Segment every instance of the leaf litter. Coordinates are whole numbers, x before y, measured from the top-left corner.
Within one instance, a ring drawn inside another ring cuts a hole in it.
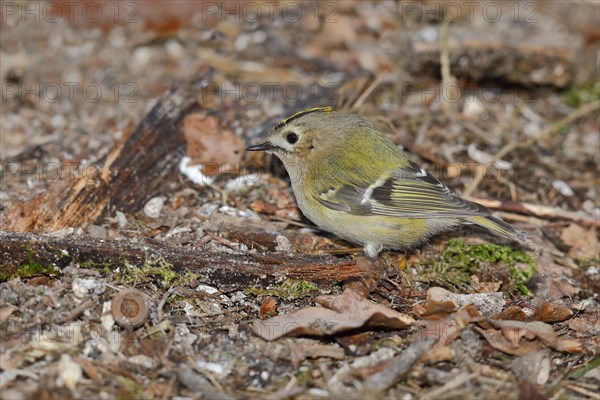
[[[477,37],[452,46],[452,72],[463,89],[476,88],[473,103],[460,98],[455,116],[446,118],[435,96],[439,58],[436,51],[440,18],[403,24],[397,9],[385,3],[339,3],[337,25],[306,17],[296,24],[236,24],[213,17],[185,26],[198,13],[191,3],[178,8],[158,3],[143,23],[120,27],[105,21],[99,32],[87,22],[52,24],[52,36],[46,23],[6,24],[2,37],[1,79],[22,84],[94,76],[139,83],[138,101],[118,105],[108,102],[32,102],[32,96],[8,99],[2,110],[2,159],[29,167],[58,161],[98,161],[141,120],[147,106],[176,80],[190,80],[192,72],[212,68],[215,87],[240,82],[300,82],[301,87],[323,79],[335,84],[335,104],[379,120],[385,118],[399,131],[394,140],[416,145],[409,155],[461,192],[474,175],[452,178],[452,165],[467,169],[472,159],[505,161],[504,165],[534,164],[534,170],[512,168],[527,177],[511,175],[512,170],[490,168],[477,188],[478,196],[502,200],[501,217],[535,231],[538,248],[533,254],[534,270],[528,259],[489,258],[491,246],[470,247],[442,236],[384,273],[395,286],[382,282],[366,299],[336,285],[308,282],[299,296],[286,297],[284,282],[271,286],[278,293],[219,286],[202,276],[178,274],[161,260],[112,273],[102,262],[70,265],[58,273],[54,266],[28,262],[17,274],[3,275],[0,285],[0,389],[6,398],[113,398],[302,398],[365,397],[376,393],[383,398],[566,398],[597,398],[600,319],[597,227],[589,224],[598,217],[597,168],[598,129],[597,112],[548,128],[595,101],[598,83],[584,78],[598,75],[581,43],[597,41],[597,23],[573,14],[571,5],[537,3],[540,19],[552,26],[558,20],[576,37],[546,58],[542,45],[537,58],[564,61],[562,68],[540,68],[519,46],[542,38],[544,30],[506,46],[497,44],[522,34],[513,24],[485,26],[511,33]],[[203,98],[203,109],[189,117],[185,125],[189,163],[181,169],[192,175],[164,178],[168,183],[147,213],[114,210],[87,229],[66,230],[58,234],[131,239],[144,237],[178,246],[228,253],[287,250],[302,252],[345,251],[350,246],[329,235],[306,228],[280,166],[268,159],[245,159],[241,152],[246,144],[262,138],[273,121],[301,106],[315,106],[315,99],[296,99],[295,103],[228,100],[213,92]],[[111,303],[120,292],[131,289],[141,290],[149,304],[148,318],[140,328],[119,327],[111,315]],[[50,179],[23,179],[5,165],[0,203],[3,210],[53,186]],[[230,166],[248,161],[273,171],[247,185],[226,185],[242,171]],[[526,85],[526,90],[505,86],[497,102],[481,101],[490,78]],[[254,324],[293,324],[277,332],[294,334],[266,342],[252,331]],[[552,132],[529,148],[520,148],[496,158],[500,145],[526,141],[541,131]],[[225,173],[202,169],[204,181],[190,167],[226,161]],[[544,205],[543,213],[515,213],[515,202]],[[470,34],[461,21],[450,27],[451,37]],[[523,70],[495,61],[499,50],[504,60],[520,60]],[[561,211],[573,210],[586,218],[569,221]],[[509,247],[497,249],[502,255],[517,255]],[[477,234],[459,231],[452,235],[471,238]],[[477,48],[497,49],[481,56]],[[198,288],[215,288],[213,295]],[[532,98],[515,102],[524,93]],[[433,67],[433,77],[422,75]],[[258,225],[269,226],[259,235]]]

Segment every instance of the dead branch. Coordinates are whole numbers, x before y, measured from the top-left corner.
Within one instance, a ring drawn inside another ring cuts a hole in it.
[[[137,266],[160,259],[172,265],[174,270],[182,273],[188,271],[200,274],[209,282],[221,287],[246,287],[256,285],[273,283],[284,277],[324,283],[340,282],[352,278],[369,275],[370,271],[361,264],[351,259],[297,254],[265,253],[256,255],[213,253],[200,250],[178,247],[152,239],[128,240],[99,240],[86,237],[65,238],[46,235],[0,231],[0,272],[8,277],[25,264],[54,265],[60,269],[73,263],[84,264],[88,268],[109,269],[113,271],[127,264]]]

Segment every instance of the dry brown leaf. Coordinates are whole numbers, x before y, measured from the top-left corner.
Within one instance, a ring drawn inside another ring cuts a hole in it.
[[[430,288],[427,292],[427,296],[425,304],[418,304],[413,307],[413,313],[421,319],[430,320],[439,320],[446,317],[456,310],[456,304],[452,301],[446,299],[445,293],[445,289],[434,287],[436,288]]]
[[[507,307],[499,313],[491,317],[496,320],[530,321],[553,322],[558,322],[563,321],[573,316],[573,312],[567,307],[559,303],[552,304],[545,301],[540,301],[532,315],[528,316],[522,308],[518,306],[509,306]]]
[[[563,242],[571,247],[568,253],[569,256],[576,259],[588,259],[597,255],[600,249],[596,231],[594,228],[589,229],[585,229],[578,224],[572,223],[562,232],[561,239]]]
[[[494,329],[478,329],[478,330],[486,340],[489,345],[495,349],[508,354],[520,356],[539,349],[541,348],[541,343],[534,341],[526,341],[522,343],[515,343],[507,339],[501,331]]]
[[[370,328],[403,329],[410,327],[415,321],[409,316],[364,298],[352,289],[347,289],[340,295],[321,296],[314,300],[323,307],[309,307],[284,315],[278,316],[262,321],[258,320],[253,323],[251,327],[254,333],[265,340],[274,340],[284,336],[310,335],[325,336],[363,327]]]
[[[194,163],[205,164],[205,174],[209,174],[213,175],[219,172],[219,168],[227,164],[233,165],[241,161],[245,144],[241,138],[229,130],[221,127],[218,117],[212,116],[207,116],[201,113],[193,113],[186,116],[183,124],[184,134],[187,141],[187,149],[188,155]]]
[[[450,315],[442,320],[432,321],[428,321],[424,332],[423,333],[425,338],[433,338],[437,340],[436,346],[444,346],[459,337],[463,328],[473,321],[473,319],[481,316],[478,310],[472,306],[468,305],[457,312]]]
[[[255,200],[250,204],[250,208],[255,212],[267,215],[274,215],[279,209],[280,208],[276,205],[278,204],[266,202],[262,200]]]
[[[526,320],[527,316],[521,308],[517,306],[508,306],[503,310],[499,313],[492,317],[493,319],[502,320],[510,320],[521,321]]]
[[[508,354],[517,355],[523,355],[539,348],[539,343],[532,341],[537,338],[541,342],[547,346],[561,352],[580,352],[582,347],[578,340],[570,339],[559,339],[552,326],[540,321],[534,321],[526,322],[520,321],[498,320],[488,319],[487,321],[497,329],[486,329],[480,331],[492,347]]]
[[[277,305],[276,301],[273,297],[269,296],[267,297],[266,297],[261,306],[259,310],[259,316],[260,318],[264,318],[268,316],[272,316],[276,314],[277,312]]]
[[[545,301],[541,301],[535,311],[534,314],[527,318],[528,321],[555,322],[563,321],[573,316],[573,312],[568,308],[561,304],[551,304]]]

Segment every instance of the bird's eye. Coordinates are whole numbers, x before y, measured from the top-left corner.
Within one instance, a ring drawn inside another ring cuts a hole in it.
[[[298,136],[295,132],[291,132],[286,134],[286,139],[289,144],[295,144],[298,140],[299,137]]]

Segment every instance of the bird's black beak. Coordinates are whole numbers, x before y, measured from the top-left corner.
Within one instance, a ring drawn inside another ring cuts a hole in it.
[[[267,142],[265,142],[260,144],[247,147],[245,150],[248,151],[267,151],[272,150],[275,148],[274,147],[271,143]]]

